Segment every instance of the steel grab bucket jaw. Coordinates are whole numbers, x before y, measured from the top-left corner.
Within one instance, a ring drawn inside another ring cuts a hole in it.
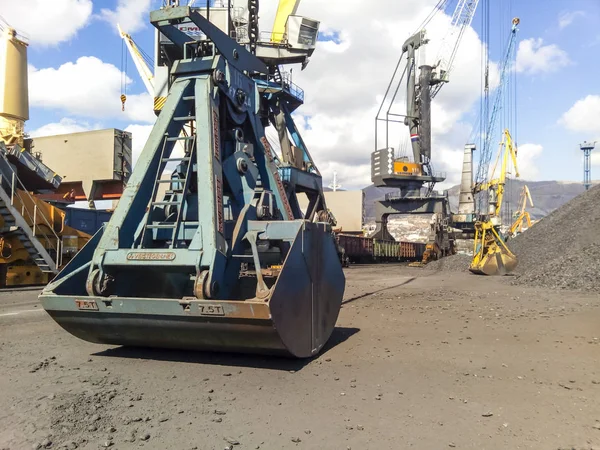
[[[345,279],[337,254],[333,237],[328,224],[297,220],[268,222],[248,221],[248,232],[256,235],[259,241],[289,241],[289,249],[274,281],[266,291],[258,289],[246,298],[226,299],[199,299],[195,297],[173,298],[111,297],[89,296],[86,291],[86,284],[93,253],[96,246],[92,241],[77,256],[85,260],[62,278],[47,286],[40,298],[45,309],[58,324],[70,333],[86,341],[104,344],[269,354],[303,358],[316,355],[330,338],[336,323],[344,293]],[[270,272],[264,268],[260,272]]]
[[[267,222],[262,238],[279,238],[288,233],[286,228],[292,231],[295,236],[283,264],[276,282],[272,287],[268,301],[273,326],[288,352],[296,357],[308,357],[318,353],[331,336],[340,310],[345,287],[345,277],[338,256],[334,238],[328,223],[312,223],[301,220],[286,222]],[[249,231],[254,226],[250,222]],[[259,226],[264,223],[256,222]]]

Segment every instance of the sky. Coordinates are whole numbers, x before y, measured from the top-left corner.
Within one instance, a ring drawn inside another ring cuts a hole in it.
[[[521,179],[581,181],[583,166],[580,142],[600,140],[600,92],[596,81],[600,60],[594,56],[600,52],[600,4],[597,0],[491,0],[489,48],[482,44],[482,0],[471,27],[462,38],[449,83],[443,87],[432,106],[433,134],[432,158],[435,169],[448,173],[444,188],[459,182],[464,147],[477,121],[481,92],[482,48],[490,51],[492,88],[498,85],[498,67],[514,16],[520,17],[515,63],[510,65],[512,88],[516,88],[515,103],[503,105],[502,117],[512,117],[516,123],[512,132],[518,145]],[[30,119],[25,128],[33,137],[104,128],[124,129],[133,133],[134,158],[138,156],[155,121],[151,100],[117,32],[117,22],[147,54],[153,54],[154,31],[149,22],[149,11],[160,6],[160,0],[0,0],[0,17],[29,38]],[[305,90],[305,103],[294,116],[327,186],[336,170],[339,183],[346,189],[361,188],[370,184],[370,154],[374,149],[374,118],[401,51],[402,42],[416,31],[438,0],[303,0],[297,13],[320,21],[320,40],[307,68],[293,67],[294,82]],[[424,58],[427,62],[436,57],[448,28],[455,0],[444,14],[437,14],[426,30],[430,40]],[[260,4],[260,30],[269,30],[278,1],[262,0]],[[592,177],[600,170],[600,148],[593,156]],[[120,97],[125,86],[128,99],[122,112]]]

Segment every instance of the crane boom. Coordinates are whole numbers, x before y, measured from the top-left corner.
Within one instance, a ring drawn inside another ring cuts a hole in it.
[[[300,0],[280,0],[279,2],[271,36],[271,42],[276,43],[280,43],[283,39],[285,35],[286,25],[287,20],[290,15],[295,15],[300,2]]]
[[[524,185],[521,194],[521,206],[515,215],[515,219],[509,230],[507,234],[507,239],[515,237],[519,233],[523,231],[523,225],[526,221],[528,229],[532,224],[531,217],[528,211],[526,211],[527,203],[529,201],[530,206],[534,207],[533,201],[529,190],[527,185]]]
[[[512,20],[512,28],[505,54],[501,63],[499,84],[495,94],[491,116],[485,132],[485,136],[476,178],[476,185],[484,183],[487,178],[490,160],[491,160],[491,147],[492,139],[495,133],[498,118],[501,107],[501,102],[508,75],[510,68],[511,57],[516,43],[516,35],[520,21],[517,17]]]
[[[129,34],[125,33],[117,23],[117,27],[120,35],[124,42],[132,58],[142,80],[148,92],[151,96],[155,96],[154,81],[154,75],[152,70],[146,63],[139,49]]]
[[[490,192],[490,209],[489,213],[491,217],[499,218],[506,182],[506,176],[508,172],[508,163],[510,155],[515,171],[515,176],[519,177],[517,161],[517,149],[511,136],[509,130],[504,130],[502,139],[494,167],[491,173],[491,179],[484,183],[479,184],[475,186],[474,193],[478,193],[486,190]],[[497,167],[500,161],[500,173],[498,177],[494,177]]]
[[[450,27],[443,41],[438,57],[436,65],[436,72],[438,83],[432,88],[431,97],[434,98],[440,90],[444,82],[447,82],[450,73],[453,67],[453,62],[456,56],[461,41],[465,31],[471,25],[479,2],[479,0],[459,0],[452,17]]]

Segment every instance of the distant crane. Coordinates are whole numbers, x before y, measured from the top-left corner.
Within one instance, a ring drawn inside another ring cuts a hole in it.
[[[342,185],[338,184],[337,173],[337,171],[334,171],[333,174],[333,178],[332,183],[327,187],[331,188],[334,193],[342,187]]]
[[[584,153],[584,170],[583,185],[587,191],[591,186],[591,153],[595,148],[596,142],[587,142],[580,144],[580,148]]]
[[[516,236],[523,231],[523,224],[526,223],[528,228],[532,226],[531,217],[528,211],[526,211],[527,204],[529,201],[530,206],[534,208],[534,205],[528,186],[524,185],[521,193],[520,200],[520,208],[515,214],[515,219],[513,223],[508,231],[506,238],[507,240]]]

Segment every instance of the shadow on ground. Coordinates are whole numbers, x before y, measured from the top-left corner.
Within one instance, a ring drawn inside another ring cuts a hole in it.
[[[319,354],[313,358],[297,359],[282,357],[233,353],[179,350],[137,347],[118,347],[95,353],[94,356],[103,357],[140,359],[198,364],[207,364],[228,367],[241,367],[288,371],[299,371],[312,361],[318,358],[345,341],[361,330],[357,328],[336,327],[327,343]]]
[[[377,293],[393,289],[402,286],[406,285],[417,279],[417,277],[412,277],[407,280],[401,283],[368,292],[362,294],[345,300],[341,303],[344,305],[369,296]]]

